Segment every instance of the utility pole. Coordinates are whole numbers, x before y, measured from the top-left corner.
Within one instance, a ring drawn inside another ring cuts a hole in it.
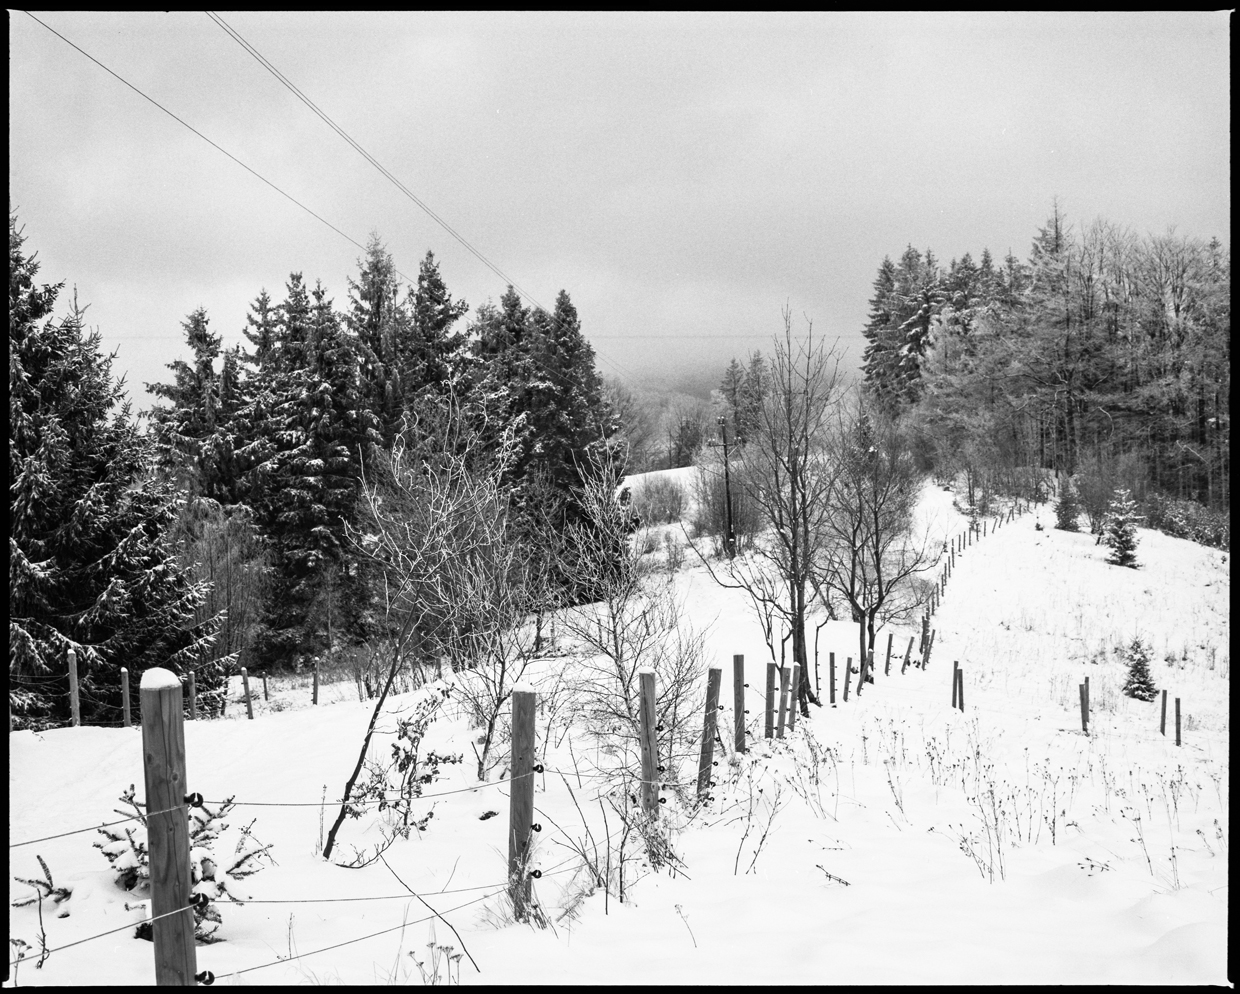
[[[727,525],[726,546],[729,558],[733,560],[736,550],[736,544],[733,524],[732,505],[730,493],[730,482],[728,448],[726,429],[726,419],[723,415],[717,418],[722,434],[723,457],[725,480],[725,494],[727,514]]]

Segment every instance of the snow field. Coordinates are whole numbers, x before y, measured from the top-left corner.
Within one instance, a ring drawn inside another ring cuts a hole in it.
[[[1229,750],[1229,573],[1221,553],[1141,529],[1138,572],[1109,567],[1092,537],[1053,531],[1050,507],[1006,526],[962,552],[933,625],[938,632],[929,669],[881,675],[886,630],[878,634],[876,683],[801,720],[790,736],[732,755],[732,656],[745,654],[749,731],[760,735],[767,649],[744,595],[717,587],[689,554],[675,581],[685,620],[701,631],[723,676],[714,801],[694,810],[689,789],[666,788],[660,832],[677,859],[654,870],[606,797],[640,769],[634,742],[595,739],[575,723],[558,681],[568,659],[545,659],[534,677],[541,692],[537,736],[546,771],[536,779],[535,897],[553,928],[506,924],[507,786],[472,786],[474,730],[453,705],[429,729],[421,750],[464,755],[424,791],[462,791],[419,802],[419,816],[434,808],[426,829],[386,849],[383,863],[345,870],[317,857],[322,831],[317,807],[238,807],[277,863],[245,881],[255,903],[222,906],[221,943],[198,948],[198,968],[214,970],[219,984],[421,982],[429,938],[460,953],[460,941],[396,880],[411,886],[455,926],[482,972],[457,960],[461,983],[1226,983]],[[310,709],[308,687],[290,691],[284,711],[261,710],[256,721],[186,722],[189,788],[213,800],[311,803],[338,794],[353,763],[372,708],[345,684],[341,702]],[[80,728],[10,735],[10,844],[108,820],[120,789],[142,778],[139,731]],[[53,948],[136,920],[87,833],[10,850],[11,874],[37,877],[36,851],[72,893],[69,918],[43,917]],[[20,966],[21,984],[151,983],[152,949],[125,930]],[[1192,717],[1181,748],[1158,734],[1156,707],[1120,696],[1125,670],[1114,649],[1136,633],[1154,643],[1152,675]],[[370,811],[342,826],[338,859],[373,850],[388,815]],[[950,536],[963,526],[946,493],[929,487],[922,505],[927,524]],[[375,759],[391,752],[396,719],[417,701],[418,691],[391,699],[371,747]],[[856,656],[855,626],[824,626],[818,648],[824,696],[827,652]],[[698,742],[685,741],[664,775],[677,784],[695,780]],[[14,911],[11,934],[37,944],[37,914],[25,907]],[[1081,734],[1076,685],[1091,678],[1091,735]],[[950,708],[952,661],[964,670],[966,711]],[[390,896],[395,899],[295,904],[258,902]],[[385,934],[304,958],[290,958],[382,930]],[[625,904],[617,899],[621,843],[625,848]],[[607,895],[578,853],[610,879]],[[489,781],[504,780],[504,746]],[[912,630],[895,630],[899,656]],[[11,900],[30,891],[10,880]]]

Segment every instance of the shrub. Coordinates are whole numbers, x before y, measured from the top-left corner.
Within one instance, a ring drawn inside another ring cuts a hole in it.
[[[721,466],[700,467],[694,487],[696,506],[692,524],[695,537],[710,536],[716,554],[725,554],[728,518],[728,493],[730,488],[733,531],[736,541],[736,552],[740,553],[751,547],[761,527],[761,516],[758,506],[751,496],[741,469],[733,468],[729,470],[730,480],[726,480]]]
[[[226,818],[235,806],[230,796],[213,811],[204,804],[188,811],[192,893],[206,895],[210,903],[194,906],[195,939],[204,944],[220,941],[215,935],[222,921],[218,906],[220,900],[241,901],[248,897],[239,886],[243,879],[262,869],[262,861],[271,847],[262,845],[252,835],[252,822],[232,832],[223,856],[216,856],[214,845],[229,828]],[[97,829],[107,840],[93,843],[108,860],[115,874],[117,883],[125,890],[142,895],[145,901],[150,890],[149,850],[147,840],[147,815],[144,803],[136,801],[134,784],[119,797],[134,813],[132,822]],[[136,928],[135,938],[153,940],[150,922],[141,922]],[[129,813],[118,809],[122,816]]]
[[[672,523],[680,521],[685,509],[685,493],[681,485],[674,479],[664,476],[652,476],[645,479],[636,487],[632,497],[632,509],[643,525],[649,527],[657,524]]]
[[[1172,536],[1186,539],[1208,546],[1227,550],[1230,546],[1230,509],[1212,509],[1194,501],[1176,500],[1157,493],[1149,493],[1143,507],[1146,525]]]

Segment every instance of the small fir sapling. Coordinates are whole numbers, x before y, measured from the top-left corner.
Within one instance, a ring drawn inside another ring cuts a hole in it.
[[[24,907],[48,898],[56,905],[61,905],[72,897],[72,887],[56,886],[46,862],[39,854],[35,856],[44,874],[44,879],[15,877],[14,879],[33,888],[35,893],[12,902],[12,907]],[[62,908],[57,913],[58,918],[70,917],[68,908]]]
[[[253,821],[229,834],[230,852],[221,858],[215,854],[214,845],[230,827],[225,819],[234,809],[233,797],[228,797],[213,810],[206,805],[188,809],[192,890],[194,894],[207,894],[210,904],[194,908],[196,941],[205,943],[220,941],[215,935],[222,921],[216,902],[223,900],[243,902],[249,897],[240,885],[242,880],[263,868],[262,859],[270,860],[269,845],[263,845],[252,835]],[[119,887],[142,897],[139,902],[126,908],[141,908],[150,898],[150,873],[145,804],[136,800],[133,784],[119,798],[134,811],[131,823],[98,828],[106,840],[93,843],[110,862]],[[134,937],[152,940],[152,931],[149,921],[137,925]],[[128,811],[116,809],[118,814],[129,815]]]
[[[1069,531],[1079,531],[1079,518],[1082,508],[1076,485],[1071,477],[1066,477],[1062,484],[1054,508],[1056,516],[1056,528]]]
[[[1122,694],[1148,703],[1156,698],[1157,692],[1149,668],[1149,653],[1147,648],[1139,637],[1135,637],[1124,652],[1129,668],[1127,679],[1122,689]]]
[[[1117,489],[1111,502],[1105,529],[1105,543],[1112,551],[1107,560],[1110,564],[1132,568],[1139,568],[1134,554],[1137,543],[1136,530],[1137,522],[1142,519],[1136,513],[1136,505],[1127,489]]]

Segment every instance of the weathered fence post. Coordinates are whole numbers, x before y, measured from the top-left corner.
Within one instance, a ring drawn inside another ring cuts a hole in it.
[[[320,665],[317,656],[314,661],[312,700],[312,705],[318,705],[319,701]]]
[[[836,695],[835,658],[834,651],[829,654],[829,703],[835,707]]]
[[[936,634],[936,630],[931,630],[922,659],[921,667],[924,671],[928,666],[932,649]]]
[[[849,690],[851,674],[851,669],[852,657],[846,657],[845,674],[843,693],[843,701],[847,702],[849,694]]]
[[[919,651],[924,652],[928,637],[929,631],[929,615],[923,613],[922,622],[921,641],[919,647]]]
[[[640,692],[641,744],[641,756],[643,771],[643,807],[647,815],[653,819],[658,817],[657,749],[656,728],[656,702],[655,671],[650,668],[643,668],[638,670]]]
[[[903,661],[901,672],[902,676],[906,670],[910,661],[911,653],[914,643],[916,637],[910,636],[909,641]]]
[[[713,762],[713,753],[716,735],[719,693],[722,673],[721,668],[711,667],[708,671],[708,682],[706,698],[702,745],[699,764],[698,787],[699,800],[703,799],[709,792]]]
[[[956,709],[958,705],[957,689],[958,685],[959,667],[959,663],[957,659],[953,664],[952,687],[952,708]]]
[[[268,680],[268,675],[265,671],[262,675],[262,681],[264,701],[269,701]]]
[[[788,731],[794,730],[797,715],[799,698],[800,664],[794,663],[792,668],[791,685],[791,691],[789,704]]]
[[[190,720],[197,720],[196,705],[196,688],[195,671],[191,670],[188,675],[189,693],[189,702]],[[224,691],[226,697],[227,689],[227,677],[225,677],[225,684]]]
[[[771,662],[767,666],[765,704],[764,737],[769,739],[773,737],[774,731],[774,717],[775,695],[776,675],[778,668],[777,663]]]
[[[776,738],[784,739],[784,733],[788,700],[788,692],[790,677],[790,670],[786,667],[780,667],[780,683],[778,703],[778,714]]]
[[[123,722],[123,726],[127,728],[132,727],[130,698],[129,687],[129,673],[127,667],[122,667],[121,672]]]
[[[248,719],[252,720],[254,718],[247,669],[246,667],[241,667],[241,673],[243,684],[243,689],[247,711]]]
[[[1167,709],[1168,692],[1164,689],[1161,693],[1161,708],[1160,733],[1165,737],[1165,732]]]
[[[1175,719],[1176,745],[1178,748],[1181,744],[1181,718],[1180,699],[1178,696],[1175,700]]]
[[[1082,730],[1084,734],[1088,735],[1088,719],[1087,692],[1085,684],[1083,682],[1079,687]]]
[[[78,682],[77,659],[76,651],[70,647],[67,654],[68,661],[71,716],[71,725],[76,727],[81,725],[80,716],[79,691]]]
[[[957,686],[957,697],[959,710],[963,712],[964,708],[963,677],[963,669],[958,669],[956,674]]]
[[[525,921],[530,900],[530,876],[527,866],[532,842],[535,742],[535,714],[536,694],[527,684],[519,684],[512,693],[512,720],[510,814],[508,857],[509,891],[517,921]]]
[[[856,694],[858,698],[861,696],[868,669],[867,660],[872,660],[872,650],[869,650],[867,654],[863,654],[859,663],[859,671],[858,684]]]
[[[742,753],[746,752],[745,731],[744,658],[743,654],[735,654],[733,658],[734,662],[734,700],[735,722],[734,737],[736,753]]]
[[[889,635],[886,652],[885,669],[885,676],[889,676],[894,633],[892,631]]]
[[[194,941],[194,916],[191,906],[191,865],[186,801],[187,783],[181,680],[166,669],[154,666],[143,674],[140,686],[147,829],[156,984],[162,986],[195,986],[196,956]],[[181,914],[170,913],[184,908]]]

